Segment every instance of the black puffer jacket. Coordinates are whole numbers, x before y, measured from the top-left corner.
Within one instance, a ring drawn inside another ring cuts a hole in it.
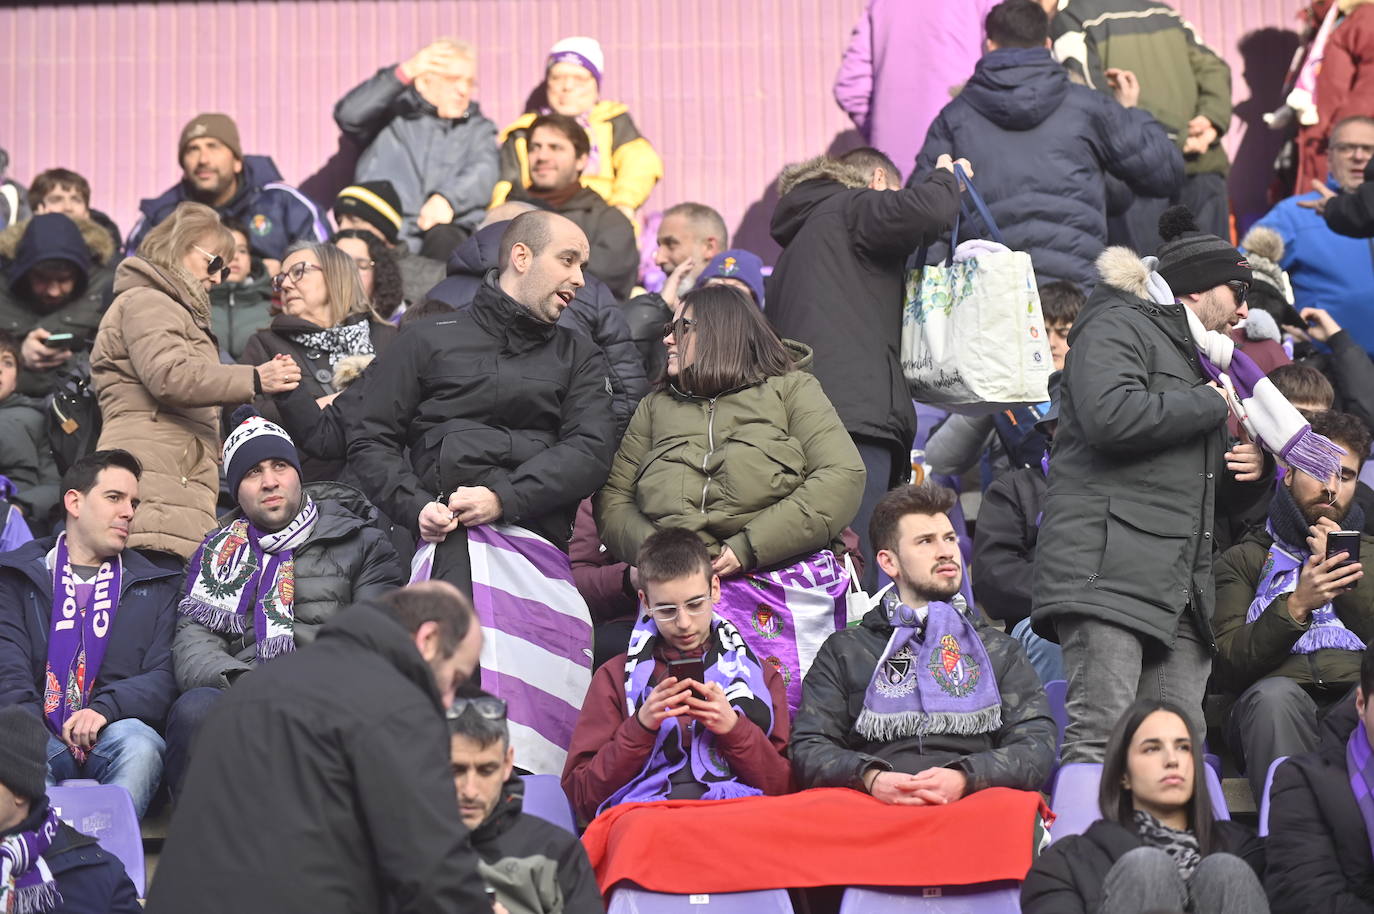
[[[825,641],[805,677],[802,702],[793,724],[789,754],[800,787],[851,787],[863,790],[862,775],[870,766],[913,774],[932,767],[954,767],[966,774],[969,793],[994,786],[1036,791],[1050,772],[1055,758],[1056,728],[1040,681],[1018,642],[980,622],[974,622],[988,654],[1001,699],[1002,724],[997,732],[967,736],[946,734],[907,738],[891,743],[877,743],[859,734],[854,727],[879,661],[893,631],[880,607],[867,613],[859,626],[836,632]]]
[[[1031,614],[1035,557],[1047,487],[1045,474],[1040,466],[1019,469],[999,476],[985,492],[976,525],[971,570],[973,587],[977,600],[989,617],[1005,622],[1008,630]]]
[[[419,320],[404,328],[384,358],[377,360],[354,386],[363,386],[344,418],[349,460],[369,495],[388,516],[418,536],[418,517],[425,504],[460,486],[488,486],[501,500],[503,521],[529,528],[566,550],[578,503],[605,483],[615,448],[615,420],[607,362],[592,342],[568,330],[541,321],[499,288],[493,271],[466,312]]]
[[[319,517],[308,539],[295,553],[294,641],[299,649],[313,641],[321,626],[350,604],[379,597],[394,588],[405,584],[408,575],[383,528],[385,524],[376,510],[357,490],[345,485],[330,482],[309,484],[304,489],[318,505]],[[234,676],[256,666],[256,634],[250,625],[243,635],[224,635],[210,630],[201,623],[185,616],[179,618],[172,653],[178,684],[183,691],[202,686],[226,688]],[[221,527],[239,516],[237,511],[221,519]]]

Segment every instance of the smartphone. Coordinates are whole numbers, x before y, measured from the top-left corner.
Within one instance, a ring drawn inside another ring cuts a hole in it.
[[[1348,558],[1336,567],[1341,567],[1359,562],[1360,552],[1360,532],[1343,530],[1328,532],[1326,542],[1326,554],[1328,558],[1342,552],[1348,553]]]
[[[484,888],[487,901],[494,906],[498,900],[497,897],[496,890],[487,884]]]
[[[81,340],[72,333],[55,333],[50,335],[47,339],[43,341],[43,345],[55,349],[66,349],[70,350],[78,348],[81,344]]]
[[[667,661],[668,675],[675,677],[679,680],[690,679],[700,684],[704,684],[705,680],[704,661],[700,658],[686,658]],[[699,688],[693,688],[692,693],[698,699],[705,700],[706,696]]]

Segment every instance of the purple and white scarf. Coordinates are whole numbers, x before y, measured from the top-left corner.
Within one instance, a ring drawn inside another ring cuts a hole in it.
[[[1368,735],[1363,723],[1357,723],[1347,742],[1346,760],[1349,780],[1370,844],[1371,855],[1374,855],[1374,752],[1371,748]]]
[[[939,734],[973,735],[993,731],[1001,726],[1001,697],[988,654],[977,631],[963,611],[964,599],[956,593],[952,603],[932,602],[915,610],[901,602],[894,588],[885,593],[880,606],[894,630],[877,664],[854,729],[869,740],[888,742],[903,738]]]
[[[52,910],[63,900],[53,876],[42,855],[48,850],[59,828],[59,822],[54,810],[49,808],[41,824],[35,831],[19,832],[4,838],[0,845],[0,911],[9,914],[41,914]]]
[[[243,635],[248,629],[250,608],[258,663],[294,650],[294,551],[307,541],[319,516],[315,502],[306,494],[304,506],[285,528],[270,534],[258,530],[243,517],[208,536],[193,557],[187,573],[192,586],[179,605],[180,613],[221,634]]]
[[[71,568],[65,532],[59,536],[49,561],[54,577],[52,605],[45,676],[44,705],[45,720],[50,730],[59,738],[68,717],[87,706],[93,685],[99,673],[121,592],[122,560],[118,555],[100,566],[92,584],[79,583]],[[69,749],[78,762],[84,762],[86,752],[72,745]]]
[[[689,765],[693,780],[707,788],[701,799],[711,800],[760,795],[761,790],[740,782],[722,753],[717,749],[715,735],[690,717],[666,718],[660,723],[653,748],[642,769],[598,808],[598,813],[622,803],[663,800],[669,796],[673,776]],[[703,659],[706,681],[720,684],[731,706],[769,735],[774,725],[771,695],[765,681],[763,669],[734,626],[726,619],[713,614],[710,637]],[[628,715],[635,715],[654,687],[652,676],[655,666],[654,648],[659,642],[659,632],[649,613],[643,609],[632,633],[626,659],[625,684]],[[691,745],[686,750],[682,745],[684,729],[691,732]]]

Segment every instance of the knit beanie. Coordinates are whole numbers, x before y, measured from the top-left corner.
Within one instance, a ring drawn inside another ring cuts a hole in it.
[[[578,36],[563,39],[556,43],[549,52],[546,71],[557,63],[571,63],[581,66],[590,71],[599,86],[601,82],[604,69],[604,54],[598,41],[589,37]]]
[[[1164,212],[1159,221],[1159,232],[1164,241],[1158,252],[1158,271],[1176,297],[1202,292],[1234,280],[1252,284],[1253,275],[1250,265],[1235,247],[1217,236],[1201,232],[1197,227],[1193,214],[1186,206],[1174,206]]]
[[[337,195],[334,205],[334,213],[336,221],[345,215],[351,215],[361,219],[381,231],[389,244],[395,244],[403,224],[402,205],[397,191],[388,179],[360,183],[346,187]]]
[[[751,290],[755,303],[762,308],[764,299],[763,261],[756,255],[744,249],[731,249],[718,254],[697,277],[695,287],[703,287],[709,279],[718,277],[738,280],[744,283]]]
[[[0,709],[0,783],[17,795],[35,800],[46,795],[46,752],[48,732],[42,720],[33,713],[16,704]]]
[[[263,460],[280,459],[290,464],[300,473],[301,469],[297,449],[286,431],[256,413],[251,406],[243,406],[234,412],[232,420],[236,425],[223,444],[223,464],[229,491],[237,501],[239,487],[246,473]]]
[[[223,113],[204,113],[198,115],[183,127],[178,148],[178,160],[183,155],[190,142],[198,138],[207,137],[218,140],[231,150],[237,158],[242,159],[243,155],[237,126],[233,119]]]

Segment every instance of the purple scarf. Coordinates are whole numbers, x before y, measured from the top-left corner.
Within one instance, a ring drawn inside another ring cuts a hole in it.
[[[0,841],[0,911],[16,914],[40,914],[54,909],[63,900],[53,876],[42,855],[48,850],[57,832],[59,824],[56,814],[50,807],[37,830],[12,834]]]
[[[1362,723],[1357,723],[1348,741],[1346,754],[1348,777],[1370,844],[1371,855],[1374,855],[1374,752],[1371,748],[1366,730]]]
[[[58,537],[52,567],[54,583],[45,677],[44,714],[49,729],[59,738],[68,717],[87,706],[93,684],[98,676],[121,592],[122,560],[118,557],[101,565],[95,577],[94,586],[89,592],[77,582],[70,565],[65,533]],[[68,747],[78,762],[85,762],[85,752],[76,747]]]
[[[993,731],[1001,726],[1000,694],[986,650],[979,635],[963,611],[963,597],[954,595],[955,603],[931,602],[921,611],[902,604],[894,588],[885,594],[880,607],[894,628],[865,694],[863,708],[855,723],[855,731],[870,740],[888,742],[907,737],[940,734],[971,735]]]
[[[760,795],[760,790],[739,782],[724,756],[716,748],[715,736],[707,728],[685,716],[680,718],[665,718],[659,726],[653,749],[640,772],[598,807],[597,814],[618,804],[661,800],[669,797],[673,776],[688,764],[694,781],[708,788],[701,798],[710,800]],[[733,707],[767,734],[773,732],[773,704],[761,666],[730,621],[713,615],[711,635],[703,660],[706,680],[720,684]],[[628,712],[633,716],[653,689],[654,649],[659,640],[658,630],[648,611],[641,611],[627,650],[625,681]],[[691,748],[685,752],[682,745],[683,728],[691,730]]]

